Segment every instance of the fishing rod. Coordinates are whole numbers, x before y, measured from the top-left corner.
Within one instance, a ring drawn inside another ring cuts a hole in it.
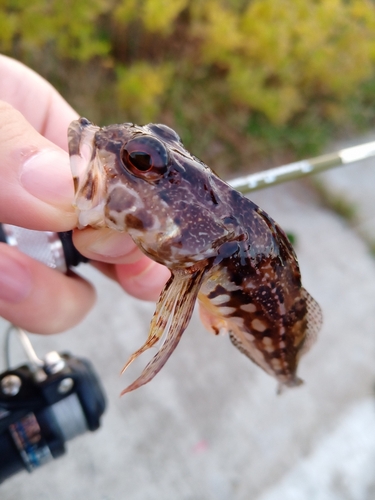
[[[299,161],[273,168],[256,173],[236,178],[229,181],[230,185],[242,193],[246,193],[258,190],[285,182],[295,180],[331,169],[337,167],[347,165],[370,157],[375,156],[375,141],[373,141],[356,146],[342,149],[336,152],[319,156],[314,158]]]

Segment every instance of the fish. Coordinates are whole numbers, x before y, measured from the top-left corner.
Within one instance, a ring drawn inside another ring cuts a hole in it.
[[[266,212],[215,174],[208,166],[185,149],[177,133],[164,124],[150,124],[143,126],[127,123],[98,127],[83,117],[71,123],[68,130],[69,151],[75,192],[74,203],[78,218],[78,227],[107,228],[128,233],[145,255],[168,268],[171,274],[158,300],[146,342],[128,359],[123,371],[142,353],[154,346],[159,349],[138,377],[121,394],[128,393],[151,381],[165,364],[178,344],[190,320],[197,300],[203,325],[214,334],[228,334],[232,344],[258,366],[278,381],[279,388],[297,386],[303,383],[297,374],[298,361],[313,345],[322,324],[321,308],[302,285],[300,270],[295,252],[284,231]]]

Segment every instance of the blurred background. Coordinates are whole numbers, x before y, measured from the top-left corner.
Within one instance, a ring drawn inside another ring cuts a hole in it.
[[[373,0],[152,0],[2,0],[0,8],[0,51],[24,62],[46,77],[79,112],[100,125],[128,121],[142,124],[152,121],[165,123],[178,131],[187,147],[220,173],[259,168],[317,154],[332,136],[349,136],[368,127],[374,116],[375,76],[375,13]]]
[[[204,331],[196,314],[171,360],[151,383],[119,400],[118,394],[144,366],[144,358],[120,379],[118,374],[126,358],[144,342],[154,305],[133,299],[89,266],[80,266],[79,272],[95,283],[100,299],[85,321],[68,332],[50,337],[31,336],[40,356],[52,349],[67,350],[93,360],[108,396],[108,408],[99,431],[68,442],[68,454],[29,476],[25,471],[0,485],[0,500],[69,500],[85,496],[93,500],[375,500],[375,407],[374,396],[375,370],[375,241],[374,162],[372,158],[322,175],[310,180],[271,188],[251,195],[294,239],[305,286],[323,307],[324,325],[316,346],[301,361],[300,374],[306,384],[276,397],[276,382],[233,348],[227,338],[215,337]],[[5,0],[0,3],[0,51],[22,61],[47,78],[80,114],[101,125],[117,122],[163,122],[176,129],[189,150],[226,178],[374,140],[375,92],[375,1],[367,0]]]

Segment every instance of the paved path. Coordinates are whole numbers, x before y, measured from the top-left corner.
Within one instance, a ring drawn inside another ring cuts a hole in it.
[[[358,234],[362,237],[375,249],[375,157],[371,157],[367,159],[344,167],[331,170],[318,177],[324,184],[331,196],[343,199],[353,211],[353,215],[352,226]],[[375,140],[375,132],[373,132],[354,140],[334,144],[333,148],[338,149],[357,145]]]
[[[287,230],[296,233],[296,246],[306,287],[321,305],[324,313],[324,326],[317,343],[299,366],[305,385],[276,396],[276,383],[236,350],[225,337],[216,338],[205,332],[195,316],[175,353],[161,373],[147,386],[119,400],[118,394],[145,362],[137,364],[120,379],[118,373],[127,356],[143,343],[154,305],[130,299],[116,286],[87,266],[81,271],[96,283],[99,293],[98,305],[83,323],[67,333],[49,337],[32,336],[40,355],[52,349],[65,350],[90,358],[96,366],[107,392],[109,406],[99,432],[81,436],[68,443],[66,455],[32,474],[20,473],[0,486],[0,500],[70,500],[74,499],[109,500],[370,500],[375,498],[375,477],[373,470],[375,455],[375,401],[373,397],[375,378],[375,263],[362,239],[343,220],[326,208],[322,208],[314,195],[303,183],[293,183],[254,194],[253,198]],[[370,167],[363,174],[373,179],[375,169]],[[365,203],[374,200],[373,189],[369,189]]]

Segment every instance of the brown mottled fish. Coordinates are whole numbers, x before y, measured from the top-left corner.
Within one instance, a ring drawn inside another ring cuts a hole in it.
[[[208,167],[185,149],[176,133],[166,125],[154,124],[139,126],[129,123],[113,125],[101,128],[82,118],[73,122],[69,128],[69,146],[75,189],[75,201],[80,227],[91,226],[95,228],[106,227],[128,232],[141,250],[152,259],[168,267],[172,274],[160,296],[151,324],[148,338],[144,345],[131,356],[124,369],[143,352],[159,342],[159,350],[140,375],[122,394],[131,391],[150,381],[161,369],[177,345],[190,320],[196,299],[200,302],[203,324],[214,333],[227,332],[233,344],[260,367],[279,381],[280,386],[294,386],[302,383],[296,374],[299,359],[311,346],[321,326],[320,307],[302,286],[299,266],[293,249],[284,232],[265,212],[214,174]]]

